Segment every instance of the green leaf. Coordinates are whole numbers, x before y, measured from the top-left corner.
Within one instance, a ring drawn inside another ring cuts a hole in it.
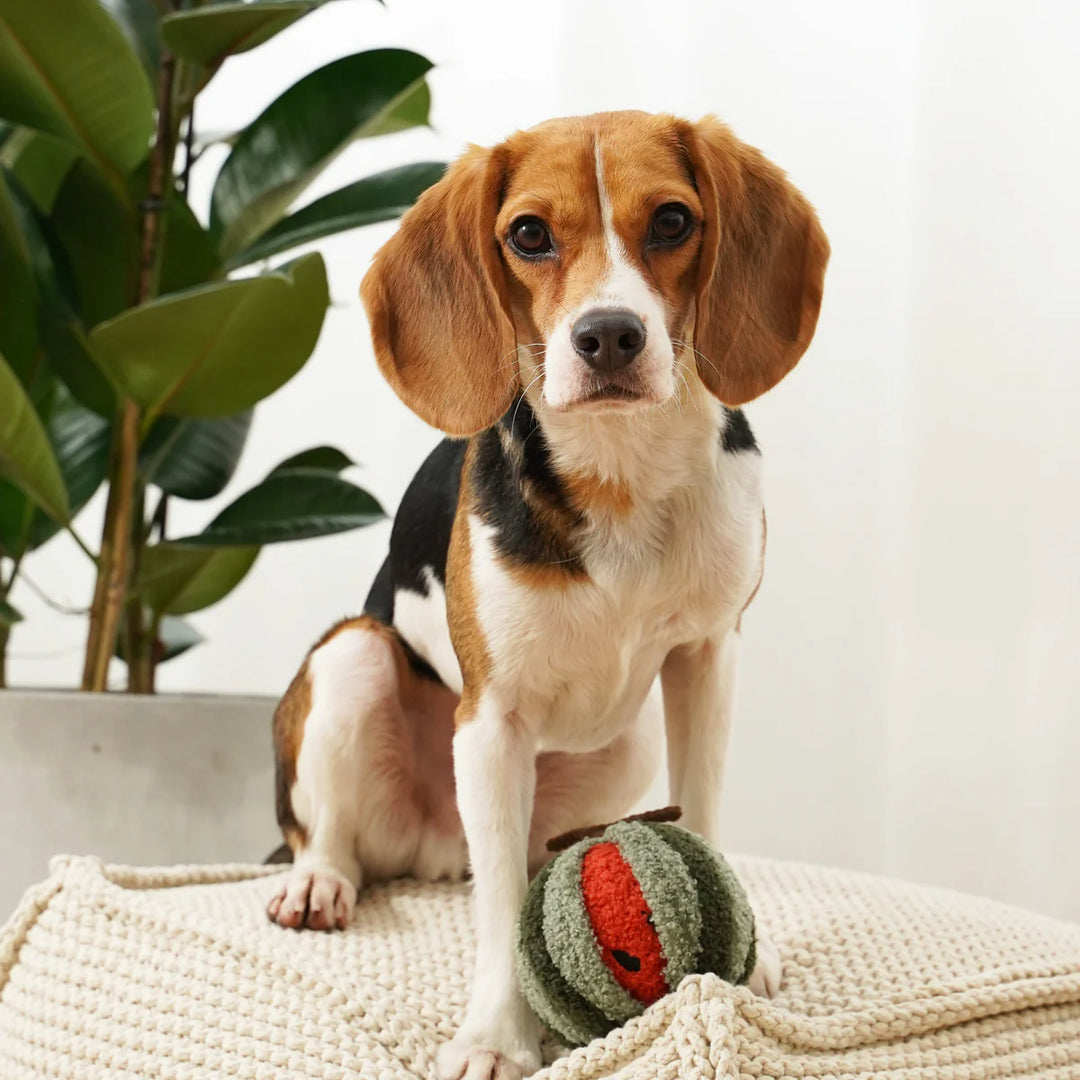
[[[79,146],[121,188],[122,176],[146,158],[154,128],[154,104],[150,85],[136,55],[115,22],[95,0],[0,0],[0,117],[59,136]]]
[[[57,387],[47,420],[47,431],[63,477],[72,518],[86,505],[104,481],[108,467],[112,430],[109,422],[83,406],[62,385]],[[40,547],[58,531],[59,525],[38,511],[31,526],[29,549]]]
[[[178,191],[168,203],[164,235],[164,250],[160,274],[159,291],[163,295],[187,289],[208,282],[217,276],[219,268],[216,244],[208,232],[199,222],[182,195]]]
[[[277,222],[300,193],[354,139],[390,133],[427,123],[430,100],[424,76],[432,65],[425,57],[402,49],[381,49],[347,56],[313,72],[289,88],[244,130],[218,175],[212,196],[211,231],[220,238],[219,249],[225,260],[251,244]]]
[[[299,469],[319,470],[334,473],[339,473],[355,464],[343,451],[331,446],[318,446],[299,453],[280,463],[270,474]]]
[[[197,629],[179,617],[166,615],[160,620],[157,643],[159,650],[156,660],[157,664],[164,663],[181,655],[197,645],[202,643],[206,640]]]
[[[38,511],[21,490],[8,481],[0,479],[0,554],[12,559],[20,558],[26,551],[29,543],[30,528]]]
[[[82,326],[72,309],[72,304],[77,303],[77,291],[67,258],[48,221],[43,219],[19,184],[9,177],[9,192],[19,228],[28,250],[38,293],[38,313],[40,342],[49,364],[82,403],[104,416],[112,416],[117,408],[115,391],[96,362]]]
[[[71,169],[58,194],[49,222],[53,234],[62,248],[74,280],[77,309],[85,325],[94,326],[128,309],[135,295],[139,270],[141,222],[133,208],[146,196],[147,177],[145,169],[139,169],[131,184],[131,199],[122,201],[95,170],[83,159]],[[167,202],[161,222],[163,249],[159,288],[162,295],[201,284],[216,273],[218,264],[215,245],[178,191]]]
[[[13,559],[21,557],[29,546],[31,527],[41,512],[22,490],[9,481],[0,479],[0,552]],[[35,411],[44,423],[56,397],[58,385],[57,380],[36,369],[32,381],[22,380],[22,384]]]
[[[47,220],[17,179],[10,173],[4,173],[16,222],[25,243],[25,247],[39,290],[43,294],[53,294],[70,303],[76,298],[74,284],[67,262]]]
[[[335,233],[397,218],[411,206],[423,191],[440,179],[446,167],[444,162],[421,162],[395,168],[370,176],[329,194],[300,209],[263,234],[255,243],[229,261],[232,267],[242,266]]]
[[[114,416],[117,408],[116,391],[98,363],[90,342],[79,320],[67,306],[52,297],[43,303],[41,330],[42,343],[51,368],[81,403],[102,417]]]
[[[43,420],[64,481],[72,517],[88,502],[103,481],[107,470],[112,429],[107,421],[80,405],[62,385],[54,380],[47,393],[39,395],[34,403]],[[16,486],[0,480],[0,544],[12,557],[40,547],[59,531],[58,524],[35,507]]]
[[[151,78],[156,77],[160,63],[161,45],[158,28],[159,13],[155,0],[98,0],[109,11],[127,38]]]
[[[68,502],[60,469],[43,425],[18,378],[4,359],[0,355],[0,474],[11,480],[31,499],[57,521],[67,521],[70,517]]]
[[[73,277],[76,294],[76,309],[87,327],[106,320],[126,309],[134,299],[139,260],[139,232],[134,212],[128,202],[122,201],[97,170],[83,158],[71,168],[58,193],[49,219],[53,234],[63,249]]]
[[[160,664],[177,657],[205,640],[198,630],[185,620],[176,616],[164,615],[160,620],[155,648],[155,663]],[[124,643],[124,635],[122,631],[118,636],[115,654],[118,659],[125,660],[123,653]]]
[[[323,0],[263,0],[258,3],[220,3],[212,6],[171,13],[162,20],[161,35],[173,53],[185,60],[215,68],[227,56],[249,50],[263,43],[320,5]]]
[[[212,130],[208,131],[196,130],[194,138],[193,147],[196,156],[201,156],[204,151],[212,146],[219,145],[234,146],[243,130]]]
[[[62,139],[27,128],[17,127],[0,152],[0,164],[8,168],[41,213],[48,214],[67,173],[80,156],[78,148]]]
[[[92,329],[90,339],[94,353],[112,380],[149,411],[185,416],[223,416],[247,409],[285,383],[303,366],[316,344],[329,299],[324,263],[319,255],[310,255],[280,270],[255,278],[224,282],[165,297],[126,312]]]
[[[331,472],[318,469],[294,468],[283,471],[274,470],[263,482],[242,495],[219,514],[201,534],[183,539],[185,544],[212,546],[266,544],[324,536],[369,525],[383,519],[385,515],[379,503],[367,492]]]
[[[153,425],[140,454],[140,467],[147,483],[153,483],[168,494],[191,500],[208,499],[220,493],[234,474],[247,438],[253,414],[251,409],[233,416],[204,420],[184,420],[174,417],[163,417]]]
[[[20,612],[4,599],[0,599],[0,625],[9,628],[24,619]]]
[[[169,542],[147,547],[143,552],[138,590],[144,602],[154,611],[175,614],[185,614],[206,608],[217,602],[234,589],[247,574],[259,554],[259,547],[233,547],[217,548]]]
[[[7,356],[14,370],[24,375],[29,370],[38,348],[37,316],[38,312],[37,293],[30,251],[20,226],[15,207],[3,173],[0,171],[0,299],[0,354]]]

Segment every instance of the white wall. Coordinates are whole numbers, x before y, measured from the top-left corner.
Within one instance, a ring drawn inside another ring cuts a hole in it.
[[[889,746],[886,858],[899,872],[943,879],[1080,917],[1080,783],[1080,447],[1076,437],[1080,402],[1080,271],[1076,179],[1080,169],[1080,7],[1046,2],[1015,8],[956,1],[928,6],[922,42],[911,226],[913,253],[907,324],[908,343],[901,425],[904,437],[903,546],[893,718]]]
[[[211,130],[245,123],[290,79],[353,49],[398,43],[435,58],[433,129],[355,146],[330,170],[313,195],[395,162],[454,155],[466,141],[489,142],[550,115],[625,107],[719,114],[788,169],[818,207],[834,248],[818,337],[803,363],[781,387],[749,410],[767,457],[769,572],[746,622],[742,689],[726,797],[729,845],[739,849],[875,869],[970,888],[1080,918],[1080,870],[1069,864],[1080,808],[1080,694],[1075,659],[1080,640],[1076,559],[1080,449],[1071,434],[1080,405],[1080,367],[1075,362],[1078,229],[1075,208],[1080,7],[1046,2],[1017,6],[971,0],[744,4],[673,0],[667,3],[390,0],[388,10],[374,4],[329,4],[275,42],[230,64],[204,97],[198,120]],[[376,375],[355,290],[388,225],[325,242],[334,302],[314,361],[262,408],[228,500],[289,452],[317,442],[334,441],[366,465],[359,476],[391,507],[436,436],[407,413]],[[164,688],[280,692],[308,643],[333,619],[357,609],[386,544],[387,527],[268,551],[229,601],[193,619],[212,642],[161,670]],[[31,617],[14,637],[13,679],[30,684],[74,680],[82,627],[44,612],[24,588],[13,598]],[[63,539],[28,565],[35,579],[66,577],[63,600],[83,603],[89,579]],[[218,503],[175,511],[174,528],[199,528]],[[203,166],[195,180],[205,199],[213,169]]]

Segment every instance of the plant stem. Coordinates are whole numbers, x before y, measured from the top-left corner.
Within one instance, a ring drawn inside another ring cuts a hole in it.
[[[188,108],[184,142],[184,161],[181,173],[181,181],[185,198],[189,199],[190,174],[194,159],[193,149],[194,139],[194,100]]]
[[[88,638],[82,685],[83,690],[102,691],[106,689],[108,670],[115,646],[133,563],[132,525],[137,481],[137,461],[141,417],[138,405],[131,399],[123,399],[115,429],[109,475],[110,484]],[[156,138],[151,154],[148,195],[142,206],[140,263],[134,305],[143,304],[153,296],[167,180],[171,188],[173,161],[173,134],[171,108],[175,63],[173,56],[164,53],[161,60]]]
[[[163,491],[153,515],[152,521],[152,525],[157,527],[157,542],[162,544],[166,539],[168,513],[169,497],[167,493]]]
[[[158,660],[160,655],[159,644],[160,625],[162,617],[161,612],[155,612],[152,619],[150,630],[148,660],[146,676],[147,682],[146,693],[156,693],[156,675]]]
[[[80,608],[61,603],[52,597],[27,574],[23,571],[21,578],[23,584],[41,600],[50,609],[64,615],[75,616],[85,616],[89,614],[89,609]]]
[[[67,532],[86,556],[96,565],[98,562],[98,558],[74,528],[70,522],[63,526]]]
[[[98,574],[91,610],[89,634],[82,686],[83,690],[104,691],[107,686],[108,669],[115,648],[121,613],[126,596],[130,561],[130,539],[138,442],[138,406],[128,398],[123,403],[115,434],[110,472],[110,485],[101,545]]]
[[[7,650],[10,638],[11,628],[7,623],[0,623],[0,689],[5,689],[7,685]],[[0,574],[0,601],[6,600],[15,581],[18,576],[22,555],[20,554],[12,560],[12,568],[6,581],[3,580],[2,574]]]
[[[136,588],[129,597],[126,606],[124,624],[125,636],[124,653],[128,671],[128,682],[127,689],[129,693],[150,693],[152,688],[151,667],[155,636],[153,627],[148,627],[143,602]],[[144,543],[145,487],[140,484],[136,499],[136,513],[133,523],[132,541],[133,555],[131,577],[134,582],[138,580]]]
[[[144,666],[140,671],[140,682],[145,693],[154,693],[156,688],[156,673],[160,652],[158,642],[162,612],[153,612],[148,639],[140,659]],[[152,516],[147,532],[148,537],[150,529],[157,528],[157,543],[163,543],[167,537],[167,521],[169,497],[165,491],[161,491],[159,499]]]

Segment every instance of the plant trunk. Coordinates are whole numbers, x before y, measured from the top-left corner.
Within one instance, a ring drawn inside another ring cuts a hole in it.
[[[109,493],[92,608],[82,684],[83,690],[100,691],[106,690],[109,665],[116,646],[117,636],[131,578],[134,543],[142,544],[142,530],[133,544],[133,518],[137,481],[137,464],[141,417],[138,405],[131,399],[122,400],[115,430],[109,476]],[[155,291],[155,276],[167,180],[171,184],[173,157],[171,103],[175,66],[175,58],[163,54],[160,71],[156,138],[151,155],[148,195],[142,206],[140,265],[134,304],[139,305],[152,298]]]
[[[127,600],[124,617],[124,654],[127,665],[128,677],[127,689],[129,693],[151,693],[150,676],[150,659],[153,647],[152,627],[148,627],[142,599],[133,591]],[[135,504],[135,512],[132,523],[132,564],[130,570],[131,581],[137,582],[139,578],[145,530],[143,523],[145,512],[145,486],[139,483]]]
[[[7,685],[6,665],[7,663],[7,649],[10,637],[10,627],[6,624],[0,624],[0,690],[6,689]]]

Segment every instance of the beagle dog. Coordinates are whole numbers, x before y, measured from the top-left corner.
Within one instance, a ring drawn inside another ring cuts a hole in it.
[[[741,406],[778,383],[807,350],[818,318],[829,246],[813,209],[779,169],[712,117],[695,124],[666,115],[620,112],[546,122],[491,149],[471,148],[417,203],[378,254],[361,287],[379,367],[398,395],[420,417],[449,435],[420,467],[395,516],[388,554],[360,616],[335,625],[311,650],[276,713],[277,813],[295,862],[268,915],[284,926],[329,929],[348,923],[360,883],[409,874],[425,879],[473,877],[477,945],[475,977],[463,1025],[438,1060],[442,1080],[516,1080],[539,1067],[538,1026],[519,993],[514,960],[515,925],[530,875],[546,860],[545,840],[557,833],[622,817],[648,788],[666,743],[671,802],[682,804],[686,826],[716,841],[724,759],[732,715],[741,617],[761,581],[765,540],[759,452]],[[753,988],[771,993],[780,982],[779,959],[763,940]]]

